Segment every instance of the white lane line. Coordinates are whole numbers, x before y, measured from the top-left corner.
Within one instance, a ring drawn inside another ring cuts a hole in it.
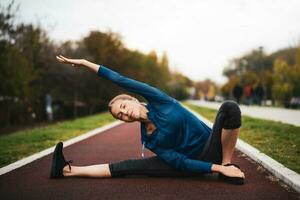
[[[53,146],[40,152],[34,154],[30,156],[24,158],[8,165],[1,168],[0,169],[0,175],[2,175],[16,169],[34,161],[47,155],[52,153],[54,150],[55,146]],[[97,128],[86,133],[78,136],[74,138],[64,141],[64,147],[66,147],[83,140],[88,138],[97,134],[99,134],[109,129],[117,126],[123,123],[125,123],[121,121],[116,121],[114,122],[99,128]]]

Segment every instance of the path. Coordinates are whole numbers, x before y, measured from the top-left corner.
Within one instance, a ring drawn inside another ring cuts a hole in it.
[[[250,106],[240,105],[241,111],[243,115],[245,115],[257,118],[283,122],[284,123],[291,124],[296,126],[300,126],[300,110],[296,110],[280,108],[271,107],[257,106]],[[190,100],[187,102],[197,105],[210,108],[217,109],[220,107],[221,103],[215,102],[210,102],[199,100]]]
[[[258,165],[252,162],[240,152],[236,151],[234,154],[234,160],[245,172],[247,179],[245,185],[239,186],[227,184],[219,180],[214,176],[191,178],[187,177],[183,178],[154,178],[139,176],[141,177],[116,178],[112,179],[108,178],[101,179],[79,178],[49,179],[48,175],[52,154],[42,158],[22,167],[8,173],[0,176],[0,198],[4,200],[11,199],[27,199],[34,200],[60,199],[64,200],[73,199],[97,199],[124,200],[139,199],[143,200],[166,199],[182,199],[186,200],[201,199],[213,200],[226,199],[234,200],[251,199],[255,200],[260,199],[268,200],[285,199],[297,199],[299,194],[292,191],[288,187],[283,187]],[[120,125],[89,138],[69,146],[64,149],[65,159],[74,159],[74,165],[86,165],[112,162],[130,158],[140,158],[140,126],[138,122],[135,123],[124,123]],[[147,151],[146,156],[154,155],[151,152]]]

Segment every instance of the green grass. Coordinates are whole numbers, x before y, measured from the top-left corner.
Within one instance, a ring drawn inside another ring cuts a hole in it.
[[[57,142],[66,140],[75,137],[93,129],[115,121],[115,120],[108,112],[68,121],[61,122],[41,128],[37,128],[20,131],[0,137],[0,168],[6,165],[55,145]],[[257,119],[251,117],[243,116],[242,119],[243,123],[241,129],[240,138],[281,163],[300,174],[300,136],[299,138],[300,128],[295,126],[273,121]],[[206,118],[213,122],[216,114],[216,110],[197,106],[191,104],[183,103],[185,105],[194,110]]]
[[[37,128],[20,131],[8,135],[0,136],[0,168],[6,165],[45,149],[55,145],[58,141],[64,141],[82,134],[88,131],[112,122],[116,120],[107,112],[99,114],[67,121],[61,122],[41,128]]]
[[[246,116],[242,116],[242,125],[240,135],[239,137],[246,142],[250,144],[279,162],[300,174],[300,127],[295,126],[273,121],[267,120],[263,120],[250,117]],[[206,118],[213,122],[216,114],[216,110],[203,107],[201,107],[186,103],[182,103],[197,112]]]

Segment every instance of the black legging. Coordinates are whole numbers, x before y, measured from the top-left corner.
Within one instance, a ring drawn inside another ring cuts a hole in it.
[[[222,149],[221,138],[222,128],[229,129],[235,129],[241,127],[241,112],[238,104],[233,101],[229,100],[223,103],[220,108],[217,114],[212,130],[212,134],[211,134],[207,144],[203,151],[197,158],[199,160],[206,161],[210,162],[214,164],[222,164]],[[189,172],[184,171],[176,169],[170,166],[163,160],[157,156],[147,157],[149,158],[137,159],[131,159],[113,163],[109,164],[109,166],[112,177],[119,177],[127,175],[134,175],[157,176],[162,177],[166,176],[170,177],[171,176],[189,176],[202,175],[201,173]]]

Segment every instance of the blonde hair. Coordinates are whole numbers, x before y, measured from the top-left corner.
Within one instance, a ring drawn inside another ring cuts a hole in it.
[[[116,96],[111,100],[110,101],[108,104],[108,107],[111,114],[116,118],[112,112],[112,106],[115,101],[120,100],[130,100],[139,102],[138,99],[135,98],[135,97],[125,94],[121,94]]]

